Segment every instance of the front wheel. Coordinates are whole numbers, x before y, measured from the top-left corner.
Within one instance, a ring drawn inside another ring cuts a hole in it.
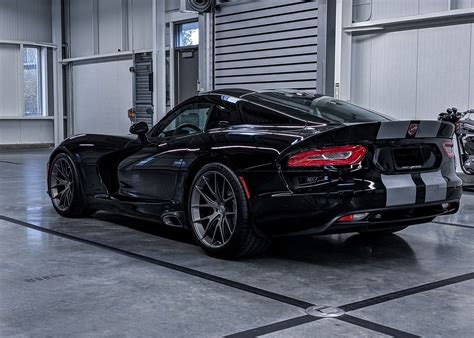
[[[270,239],[257,234],[251,223],[246,196],[243,188],[238,178],[230,168],[220,163],[212,163],[206,165],[197,173],[191,186],[188,204],[188,213],[191,229],[198,244],[210,255],[221,258],[233,258],[256,255],[265,251],[270,243]]]
[[[82,191],[79,176],[74,163],[68,155],[64,153],[59,153],[53,160],[50,167],[48,181],[51,200],[54,208],[61,216],[70,217],[76,217],[89,215],[94,212],[86,207]]]

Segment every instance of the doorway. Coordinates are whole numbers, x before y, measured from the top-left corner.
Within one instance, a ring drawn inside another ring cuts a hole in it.
[[[175,52],[175,65],[174,70],[175,82],[175,86],[174,90],[175,94],[175,102],[179,103],[198,94],[199,82],[199,34],[198,21],[178,24],[176,26]]]

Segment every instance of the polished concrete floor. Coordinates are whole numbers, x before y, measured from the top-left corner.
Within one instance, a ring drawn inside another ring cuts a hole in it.
[[[65,219],[55,213],[45,192],[45,167],[49,150],[0,150],[0,337],[89,336],[140,337],[165,336],[242,336],[269,335],[285,337],[296,336],[449,336],[472,337],[474,333],[474,194],[464,194],[459,214],[437,218],[436,222],[412,226],[396,235],[375,239],[354,234],[277,240],[266,256],[240,261],[227,261],[210,258],[194,245],[186,232],[100,211],[91,218]],[[305,308],[313,305],[338,306],[347,311],[343,317],[319,319],[305,314]]]

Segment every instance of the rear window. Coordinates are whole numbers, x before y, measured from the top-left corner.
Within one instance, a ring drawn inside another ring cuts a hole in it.
[[[269,108],[274,109],[303,120],[317,122],[334,124],[345,123],[373,122],[384,121],[390,121],[391,119],[383,115],[350,103],[345,101],[335,99],[331,97],[314,95],[305,93],[275,92],[262,92],[245,95],[244,98],[251,102],[265,106]]]

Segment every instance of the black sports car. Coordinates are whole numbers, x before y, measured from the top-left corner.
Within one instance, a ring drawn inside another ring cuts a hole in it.
[[[427,121],[395,121],[383,115],[331,97],[297,92],[277,91],[255,92],[240,88],[209,92],[181,103],[149,130],[142,121],[130,127],[131,136],[79,135],[68,138],[51,154],[48,171],[48,192],[58,213],[69,217],[86,215],[96,210],[106,210],[161,222],[171,226],[188,228],[205,252],[220,257],[237,257],[255,254],[266,249],[272,237],[284,235],[306,235],[351,232],[389,233],[400,230],[409,225],[431,221],[438,215],[457,212],[462,191],[460,179],[456,176],[452,137],[455,127],[449,122]]]

